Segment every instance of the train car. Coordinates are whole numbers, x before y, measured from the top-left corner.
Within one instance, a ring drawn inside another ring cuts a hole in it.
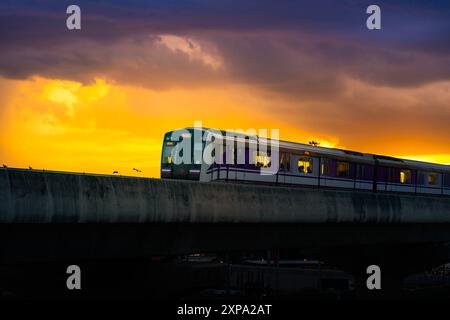
[[[271,174],[262,174],[262,168],[271,168],[273,158],[271,154],[271,141],[254,136],[246,136],[242,134],[235,134],[229,137],[223,131],[223,148],[217,159],[223,159],[222,163],[207,163],[201,158],[194,159],[193,154],[189,164],[181,163],[175,164],[171,158],[173,148],[177,148],[181,140],[171,138],[178,131],[172,131],[165,134],[163,145],[161,168],[161,177],[196,180],[203,182],[211,182],[216,181],[323,188],[331,188],[361,190],[377,192],[398,192],[416,194],[429,194],[450,196],[450,166],[396,158],[387,156],[371,154],[333,148],[329,148],[285,141],[278,141],[278,169]],[[181,133],[176,135],[182,139],[190,138],[189,144],[194,152],[203,153],[205,146],[204,135],[208,129],[183,128]],[[246,158],[243,163],[236,161],[239,156]],[[197,132],[201,138],[194,141],[193,136]]]

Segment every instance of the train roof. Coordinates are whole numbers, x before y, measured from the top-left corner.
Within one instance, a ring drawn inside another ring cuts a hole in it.
[[[377,161],[382,164],[397,167],[408,167],[424,169],[432,171],[446,171],[450,172],[450,166],[448,165],[405,159],[390,156],[360,152],[336,148],[330,148],[310,145],[302,143],[284,141],[280,141],[279,147],[294,150],[308,151],[312,154],[327,155],[354,160],[357,160],[365,162],[373,163]]]

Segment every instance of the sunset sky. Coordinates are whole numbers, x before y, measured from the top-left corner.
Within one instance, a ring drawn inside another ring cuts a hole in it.
[[[302,142],[317,140],[323,145],[450,164],[450,1],[361,1],[357,0],[327,1],[233,1],[78,1],[1,1],[0,6],[0,163],[13,167],[32,167],[38,169],[107,173],[117,170],[124,175],[134,175],[132,168],[139,168],[145,177],[158,177],[163,132],[193,125],[195,120],[203,121],[204,126],[223,129],[248,128],[280,129],[280,139]],[[366,27],[366,7],[374,3],[381,7],[382,29],[369,31]],[[78,4],[82,11],[81,30],[69,31],[66,27],[66,6]]]

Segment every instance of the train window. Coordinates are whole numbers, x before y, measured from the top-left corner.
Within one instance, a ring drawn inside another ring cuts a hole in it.
[[[246,151],[245,149],[238,146],[236,154],[236,164],[243,165],[241,164],[246,164]]]
[[[270,157],[266,155],[257,155],[255,161],[255,165],[258,167],[262,167],[266,168],[270,166]]]
[[[280,171],[284,171],[285,165],[285,154],[283,153],[281,153],[280,160]]]
[[[356,178],[361,179],[363,179],[365,176],[365,166],[362,164],[357,164],[356,167]]]
[[[446,187],[450,187],[450,173],[448,173],[444,175],[444,184],[442,184]]]
[[[172,149],[174,148],[170,147],[163,147],[162,154],[162,163],[167,164],[172,164],[172,155],[171,157]]]
[[[387,181],[390,182],[398,182],[397,180],[396,169],[392,168],[387,168]]]
[[[410,184],[411,182],[411,170],[406,170],[402,169],[400,172],[400,183],[405,184]]]
[[[436,173],[429,173],[428,176],[428,185],[437,185],[438,183],[438,174]]]
[[[322,159],[321,164],[321,175],[324,176],[329,176],[330,174],[330,159]]]
[[[424,173],[422,172],[418,172],[417,184],[418,183],[420,185],[424,185]]]
[[[281,153],[280,162],[280,169],[281,171],[285,171],[289,172],[290,170],[290,155],[287,153]]]
[[[298,161],[298,169],[300,173],[307,174],[311,174],[313,171],[313,159],[308,157],[300,157]]]
[[[343,162],[339,161],[337,165],[337,176],[340,177],[349,177],[350,175],[350,164],[347,162]]]

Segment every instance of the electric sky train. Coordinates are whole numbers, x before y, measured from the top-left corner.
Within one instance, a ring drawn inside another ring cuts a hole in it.
[[[270,168],[275,157],[271,156],[270,140],[264,139],[257,136],[246,136],[242,134],[234,134],[227,137],[225,132],[219,132],[224,136],[222,152],[223,163],[206,163],[201,156],[195,159],[194,154],[202,154],[207,143],[202,139],[196,141],[192,138],[196,132],[201,138],[208,129],[202,128],[188,128],[167,132],[164,137],[161,164],[161,179],[183,179],[196,180],[204,182],[217,181],[292,186],[331,188],[361,190],[377,192],[399,192],[417,194],[429,194],[450,196],[450,166],[402,159],[392,157],[331,148],[327,148],[298,143],[283,141],[279,141],[278,156],[278,165],[272,174],[261,174],[261,168]],[[190,162],[177,164],[174,160],[172,150],[178,147],[182,139],[189,139],[191,155]],[[236,161],[239,156],[245,156],[245,162]],[[176,141],[171,141],[174,134],[181,138]],[[242,143],[243,148],[238,149],[238,143]],[[266,150],[260,154],[257,150]],[[224,161],[230,158],[234,161]]]

